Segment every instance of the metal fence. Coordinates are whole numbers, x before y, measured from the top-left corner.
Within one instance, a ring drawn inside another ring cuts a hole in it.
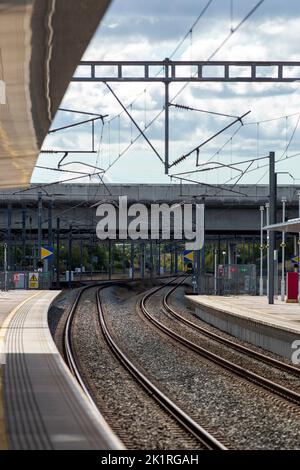
[[[0,274],[0,290],[4,290],[27,289],[35,289],[46,290],[50,288],[50,274],[47,272],[37,272],[11,271],[5,272],[1,271]]]
[[[256,265],[228,265],[224,266],[220,265],[217,272],[217,276],[211,275],[207,275],[201,278],[201,291],[207,295],[257,295]]]

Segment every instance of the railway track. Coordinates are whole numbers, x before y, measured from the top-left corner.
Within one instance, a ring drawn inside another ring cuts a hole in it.
[[[174,402],[143,373],[130,359],[119,346],[111,334],[108,327],[103,309],[101,303],[100,288],[97,293],[97,301],[100,325],[107,342],[115,354],[123,365],[159,404],[166,410],[189,432],[195,437],[209,450],[226,450],[226,447],[210,433],[201,426]]]
[[[210,433],[195,421],[157,387],[129,358],[116,342],[109,330],[105,317],[104,309],[102,307],[100,294],[102,289],[108,288],[108,284],[97,289],[96,300],[100,327],[107,343],[112,352],[118,359],[122,365],[159,405],[162,408],[177,422],[184,431],[191,435],[201,444],[201,448],[205,448],[211,450],[226,450],[226,447]],[[79,291],[73,304],[66,322],[64,337],[64,349],[67,362],[71,371],[95,408],[99,411],[80,372],[80,368],[77,363],[76,355],[72,343],[72,324],[83,293],[93,287],[87,286]]]
[[[63,347],[64,351],[65,359],[69,368],[81,387],[88,398],[92,405],[97,411],[99,414],[99,411],[86,385],[79,368],[77,364],[76,355],[73,348],[72,339],[72,325],[74,317],[83,293],[89,289],[90,289],[94,286],[85,286],[79,290],[71,308],[65,325],[63,341]]]
[[[290,364],[288,364],[272,357],[266,355],[234,341],[219,335],[189,320],[183,316],[178,313],[175,309],[171,307],[169,300],[171,296],[178,287],[178,285],[176,285],[168,291],[165,295],[163,299],[163,306],[167,312],[180,322],[188,326],[204,335],[209,338],[233,349],[237,351],[247,355],[252,358],[259,360],[269,365],[276,367],[285,372],[296,376],[300,378],[300,369]]]
[[[196,344],[170,328],[153,316],[147,306],[149,299],[159,291],[166,288],[169,285],[163,285],[149,291],[143,296],[140,302],[140,309],[145,318],[158,328],[162,332],[192,351],[235,374],[243,379],[245,379],[284,399],[293,404],[300,405],[300,394],[264,377],[220,356],[203,347]],[[256,356],[256,359],[263,360],[274,366],[279,367],[295,374],[299,373],[298,369],[276,360],[259,353],[254,352],[252,357]],[[168,299],[171,294],[181,283],[179,283],[170,289],[170,292],[163,297],[163,306],[167,312],[172,314],[180,323],[189,324],[181,320],[182,316],[169,306]],[[244,349],[241,345],[241,349],[251,355],[253,350]]]

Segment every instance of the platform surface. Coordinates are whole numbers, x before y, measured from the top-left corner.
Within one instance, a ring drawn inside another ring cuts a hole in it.
[[[44,449],[87,450],[124,448],[111,431],[98,411],[92,406],[67,368],[56,347],[49,331],[47,317],[50,304],[59,291],[19,292],[15,291],[0,301],[0,306],[3,305],[2,315],[7,317],[2,322],[0,333],[4,347],[2,359],[0,382],[0,448],[34,450]]]
[[[276,299],[274,305],[269,305],[266,296],[221,296],[189,295],[188,298],[195,306],[201,307],[201,305],[216,309],[221,312],[225,312],[231,315],[245,319],[255,321],[265,325],[295,333],[300,335],[300,308],[299,304],[288,304]]]
[[[33,290],[13,290],[6,292],[0,291],[0,327],[1,327],[8,314],[23,301],[31,297],[39,291]]]

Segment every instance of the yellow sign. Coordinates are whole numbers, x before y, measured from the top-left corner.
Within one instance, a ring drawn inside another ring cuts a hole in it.
[[[29,273],[29,289],[38,289],[39,285],[39,274],[37,273]]]
[[[53,247],[41,247],[41,260],[46,259],[48,259],[53,258],[54,253],[53,252]]]
[[[184,253],[184,261],[185,263],[189,263],[192,262],[193,264],[194,258],[194,251],[190,250],[185,250]]]

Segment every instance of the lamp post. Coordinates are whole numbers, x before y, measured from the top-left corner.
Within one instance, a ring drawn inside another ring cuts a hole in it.
[[[270,233],[268,229],[267,232],[267,297],[269,293],[269,262],[270,252],[269,235]],[[268,203],[265,204],[266,210],[266,220],[267,226],[269,225],[270,221],[269,212],[270,204]]]
[[[217,263],[218,251],[215,247],[214,252],[214,294],[217,295],[218,289],[217,280],[218,272]]]
[[[286,247],[285,238],[285,232],[283,229],[282,234],[282,241],[281,245],[282,251],[282,265],[281,284],[281,300],[284,301],[285,299],[285,245]],[[286,197],[282,197],[282,220],[283,224],[285,222],[286,204],[287,200]]]
[[[263,296],[264,285],[263,278],[263,235],[264,215],[264,206],[260,206],[261,220],[261,224],[260,243],[260,288],[259,293],[260,291],[260,296]]]
[[[298,301],[300,305],[300,233],[299,231],[298,246]],[[299,219],[300,217],[300,191],[298,191],[299,205]]]
[[[4,290],[6,293],[7,289],[7,243],[4,243]]]

